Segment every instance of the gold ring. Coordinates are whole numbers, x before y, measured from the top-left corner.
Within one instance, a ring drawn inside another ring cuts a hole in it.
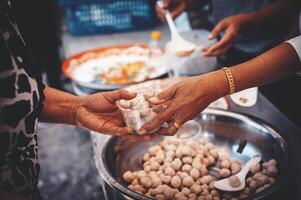
[[[180,124],[175,121],[174,120],[173,125],[176,129],[179,129],[181,126],[181,124]]]

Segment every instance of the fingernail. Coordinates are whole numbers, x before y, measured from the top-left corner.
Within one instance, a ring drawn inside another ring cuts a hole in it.
[[[151,103],[155,103],[160,102],[160,99],[157,97],[152,97],[148,99]]]
[[[127,91],[128,94],[133,95],[137,95],[137,93],[135,92]]]
[[[139,131],[141,135],[143,135],[147,133],[147,131],[146,130],[142,130],[140,131]]]
[[[208,37],[208,39],[213,39],[213,35],[211,33]]]
[[[154,101],[158,101],[160,99],[157,97],[152,97],[150,98],[149,99],[149,100]]]

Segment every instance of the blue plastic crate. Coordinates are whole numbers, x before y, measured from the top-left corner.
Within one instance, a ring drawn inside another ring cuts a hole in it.
[[[84,35],[102,33],[122,32],[145,29],[154,27],[156,25],[157,19],[155,12],[155,0],[72,0],[58,0],[60,4],[65,10],[65,17],[67,25],[68,31],[73,35]]]

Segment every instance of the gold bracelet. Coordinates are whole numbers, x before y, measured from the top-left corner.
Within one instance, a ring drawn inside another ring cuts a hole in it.
[[[221,69],[224,71],[228,81],[229,85],[229,91],[230,95],[234,93],[235,93],[235,83],[233,75],[230,69],[231,68],[225,67]]]

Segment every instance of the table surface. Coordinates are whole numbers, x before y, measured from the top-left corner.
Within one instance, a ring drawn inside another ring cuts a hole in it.
[[[45,199],[104,199],[101,190],[101,182],[98,175],[93,158],[93,152],[90,137],[88,131],[73,127],[62,125],[47,125],[41,124],[39,127],[39,152],[41,168],[41,172],[39,185],[41,192]],[[238,106],[230,102],[230,110],[255,116],[269,123],[281,132],[287,134],[291,140],[295,156],[296,155],[297,164],[294,176],[297,180],[301,180],[301,156],[297,157],[301,152],[301,145],[298,145],[301,135],[301,131],[273,105],[263,95],[259,94],[257,102],[255,106],[248,108]],[[118,44],[123,43],[145,43],[149,41],[150,30],[145,31],[117,34],[80,37],[74,37],[64,32],[62,39],[62,54],[67,57],[84,50],[96,48],[101,46]],[[166,26],[160,26],[156,28],[162,32],[161,44],[163,44],[169,39],[169,32]],[[300,196],[296,198],[301,200],[301,184],[297,184],[297,189]]]

